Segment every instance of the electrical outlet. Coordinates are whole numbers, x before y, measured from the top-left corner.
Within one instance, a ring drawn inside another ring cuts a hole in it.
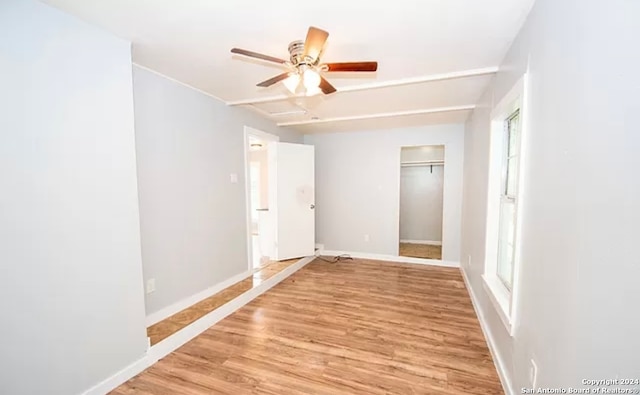
[[[155,279],[152,278],[152,279],[147,280],[146,287],[146,293],[149,294],[154,292],[155,290]]]
[[[471,261],[471,256],[469,253],[468,258],[468,266],[471,267],[472,259]]]
[[[370,236],[367,234],[364,235],[364,240],[365,242],[369,242],[370,240]]]
[[[531,388],[537,388],[537,375],[538,371],[536,362],[532,359],[530,360],[531,364],[530,368],[529,377],[531,385]]]
[[[238,175],[235,173],[231,173],[230,176],[230,182],[233,184],[237,184],[238,182]]]

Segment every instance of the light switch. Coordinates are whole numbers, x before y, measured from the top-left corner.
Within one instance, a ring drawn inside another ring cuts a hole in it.
[[[230,176],[230,182],[233,184],[237,184],[238,182],[238,175],[235,173],[231,173]]]
[[[146,293],[149,294],[155,292],[155,280],[153,277],[152,279],[148,279],[146,285]]]

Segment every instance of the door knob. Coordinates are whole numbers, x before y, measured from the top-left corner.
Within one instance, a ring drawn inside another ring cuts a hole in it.
[[[313,205],[312,203],[310,206],[310,209],[314,209],[315,207],[314,203]]]

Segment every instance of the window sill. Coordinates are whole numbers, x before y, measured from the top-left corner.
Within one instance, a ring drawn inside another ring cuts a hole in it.
[[[483,280],[483,285],[491,301],[506,329],[510,336],[513,336],[513,327],[510,315],[510,300],[511,294],[510,292],[495,275],[491,276],[486,274],[482,276]]]

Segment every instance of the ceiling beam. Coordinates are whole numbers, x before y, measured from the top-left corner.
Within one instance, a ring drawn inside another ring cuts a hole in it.
[[[461,106],[455,106],[434,108],[414,110],[371,114],[351,116],[336,117],[319,119],[315,119],[299,121],[294,121],[277,123],[277,126],[294,126],[312,124],[335,122],[372,119],[392,117],[403,116],[428,114],[458,111],[473,110],[477,105],[463,105]]]
[[[455,79],[494,74],[498,71],[498,67],[489,67],[485,68],[476,69],[430,75],[392,80],[388,81],[375,82],[346,86],[338,89],[334,95],[339,93],[359,91],[400,86]],[[272,102],[287,100],[293,98],[304,98],[304,95],[279,95],[267,97],[248,99],[226,102],[230,106],[247,105]]]

